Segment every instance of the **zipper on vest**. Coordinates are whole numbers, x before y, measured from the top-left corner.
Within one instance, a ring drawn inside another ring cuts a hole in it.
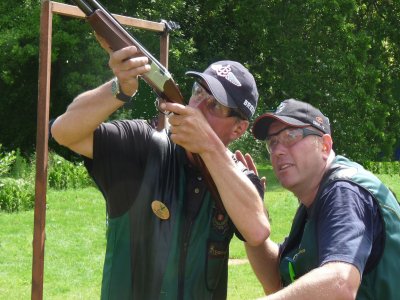
[[[186,260],[188,252],[192,226],[194,222],[194,218],[188,217],[190,218],[186,218],[185,223],[183,229],[183,237],[181,245],[181,253],[179,262],[178,277],[178,295],[177,299],[182,300],[184,299],[184,290],[185,272]]]

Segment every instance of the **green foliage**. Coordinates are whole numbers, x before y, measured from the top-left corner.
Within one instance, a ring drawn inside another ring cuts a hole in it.
[[[35,112],[37,97],[37,81],[39,38],[39,8],[38,3],[30,3],[26,1],[16,3],[12,1],[2,1],[0,5],[0,64],[2,68],[0,72],[0,88],[1,92],[0,111],[0,135],[2,143],[8,148],[19,148],[32,150],[34,142],[36,124]]]
[[[390,162],[377,162],[369,161],[364,163],[364,167],[370,171],[375,174],[400,175],[400,161]]]
[[[14,150],[7,152],[2,150],[2,146],[0,143],[0,211],[11,212],[26,210],[33,208],[34,202],[34,188],[31,180],[20,177],[13,176],[19,173],[17,170],[23,159],[20,154],[19,150],[15,151]]]
[[[9,173],[11,169],[11,167],[15,161],[16,160],[16,156],[15,151],[5,152],[2,150],[2,146],[0,143],[0,177],[1,177]]]
[[[233,142],[229,145],[229,149],[233,152],[235,152],[235,150],[240,150],[243,154],[247,153],[251,154],[252,157],[254,161],[261,164],[261,163],[265,163],[268,157],[268,154],[264,142],[255,140],[253,136],[250,132],[247,131],[241,138]]]
[[[15,159],[11,167],[10,172],[10,177],[15,178],[23,178],[27,180],[31,180],[33,182],[35,166],[35,164],[36,166],[35,157],[28,159],[24,157],[19,149],[18,148],[15,152]]]
[[[310,102],[320,108],[331,119],[336,151],[357,160],[376,159],[379,155],[391,159],[394,151],[394,143],[398,138],[396,134],[398,122],[393,123],[393,116],[399,116],[399,105],[390,91],[393,80],[397,80],[392,72],[398,69],[398,50],[389,54],[383,44],[385,39],[390,39],[390,44],[399,42],[382,33],[382,29],[387,27],[385,20],[387,15],[398,14],[399,5],[392,3],[370,5],[349,0],[335,1],[315,1],[293,2],[289,5],[281,3],[273,6],[265,28],[269,28],[264,39],[261,39],[264,43],[268,57],[267,65],[270,70],[270,79],[269,100],[276,104],[285,98],[293,97]],[[393,12],[386,11],[385,15],[379,14],[386,6],[392,6]],[[273,16],[274,12],[280,20]],[[365,10],[359,10],[365,6]]]
[[[54,153],[50,153],[49,164],[48,184],[50,188],[59,189],[80,188],[87,187],[93,185],[93,183],[86,170],[82,163],[73,163]]]
[[[112,12],[157,22],[162,19],[176,21],[182,27],[170,33],[169,68],[187,100],[192,80],[184,76],[185,70],[203,70],[212,62],[223,59],[237,60],[246,65],[255,76],[259,88],[261,109],[257,109],[256,116],[267,110],[273,109],[283,100],[291,97],[310,102],[321,109],[332,121],[335,152],[361,162],[378,160],[393,161],[395,149],[399,147],[400,117],[400,20],[400,1],[310,0],[303,1],[211,0],[200,1],[192,0],[136,0],[102,0],[103,4]],[[23,153],[32,153],[35,142],[36,114],[32,113],[37,105],[37,72],[38,66],[40,1],[24,1],[17,6],[12,0],[3,0],[0,5],[0,91],[0,141],[9,149],[20,148]],[[90,28],[85,21],[56,15],[53,19],[53,38],[50,119],[60,115],[77,94],[95,87],[112,77],[108,64],[108,55],[99,47]],[[142,81],[135,101],[116,113],[113,118],[140,118],[149,119],[157,113],[153,104],[156,95]],[[159,35],[145,30],[130,30],[154,56],[159,57]],[[258,144],[246,136],[241,147],[257,152],[261,151]]]
[[[34,201],[35,165],[35,157],[30,158],[30,162],[22,156],[19,150],[7,152],[0,152],[0,211],[11,212],[26,210],[33,208]],[[93,183],[82,163],[73,163],[50,151],[49,157],[48,180],[48,187],[55,189],[60,189],[79,188],[93,186]]]
[[[32,183],[27,181],[23,179],[5,178],[0,178],[0,211],[10,212],[8,213],[19,211],[28,210],[33,208],[35,199],[34,192],[34,188]]]

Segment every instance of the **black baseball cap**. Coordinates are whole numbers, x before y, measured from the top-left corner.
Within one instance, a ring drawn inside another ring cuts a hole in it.
[[[277,120],[292,127],[304,127],[311,126],[327,134],[331,134],[331,131],[329,119],[321,113],[321,111],[311,105],[311,104],[294,99],[287,99],[280,103],[275,112],[266,113],[258,117],[255,121],[252,130],[253,134],[256,139],[263,140],[267,138],[269,127],[273,121]]]
[[[217,101],[226,107],[238,109],[248,120],[252,117],[256,108],[259,96],[255,80],[252,74],[241,64],[234,61],[226,60],[224,61],[219,61],[212,64],[203,72],[190,71],[186,72],[186,75],[202,78],[206,83],[210,91]]]

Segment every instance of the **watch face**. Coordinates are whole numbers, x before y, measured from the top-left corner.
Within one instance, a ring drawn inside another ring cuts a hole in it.
[[[131,97],[127,95],[120,91],[119,83],[117,78],[114,78],[112,81],[112,88],[111,86],[113,96],[117,99],[124,102],[127,102],[131,100]]]
[[[118,81],[115,77],[112,82],[112,93],[115,98],[119,93],[119,86]]]

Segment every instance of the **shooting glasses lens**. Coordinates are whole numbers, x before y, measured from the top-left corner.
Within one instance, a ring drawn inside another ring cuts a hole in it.
[[[266,147],[269,154],[273,154],[278,144],[280,144],[288,148],[292,147],[295,144],[307,136],[312,135],[322,137],[322,133],[310,129],[304,128],[286,127],[271,135],[267,136],[266,141]]]
[[[192,95],[191,100],[200,105],[201,102],[205,101],[205,105],[208,111],[214,116],[219,118],[236,117],[242,119],[246,119],[238,110],[222,105],[212,94],[208,88],[202,83],[196,81],[193,86],[192,91]]]

